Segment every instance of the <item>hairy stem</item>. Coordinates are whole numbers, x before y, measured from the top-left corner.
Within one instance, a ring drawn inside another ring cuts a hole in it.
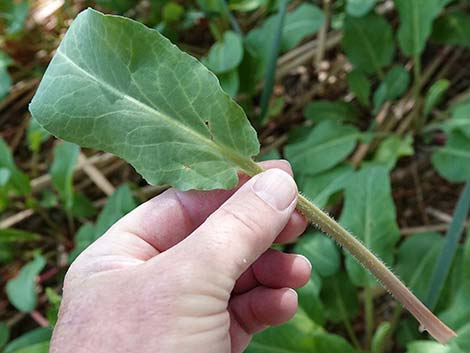
[[[389,268],[355,237],[319,208],[299,193],[298,197],[297,208],[312,224],[316,225],[324,232],[332,237],[336,242],[350,253],[373,275],[378,279],[385,289],[386,289],[414,316],[426,331],[439,342],[444,344],[451,339],[456,336],[456,333],[442,322],[409,290],[392,272]],[[251,160],[231,156],[233,161],[240,165],[242,171],[251,176],[252,176],[264,171],[263,168]]]
[[[441,343],[445,343],[456,336],[455,332],[449,328],[443,323],[412,293],[387,267],[384,263],[380,260],[356,238],[316,206],[299,194],[297,208],[307,219],[333,238],[343,247],[348,251],[367,269],[372,273],[393,296],[406,308],[435,339]]]

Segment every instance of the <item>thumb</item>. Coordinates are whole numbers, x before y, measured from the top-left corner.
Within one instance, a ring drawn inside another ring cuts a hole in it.
[[[295,208],[297,197],[297,187],[291,176],[280,169],[270,169],[254,177],[243,186],[216,211],[197,229],[184,241],[178,245],[176,251],[183,251],[186,258],[209,268],[216,268],[235,280],[262,254],[271,246],[273,242],[286,225]]]

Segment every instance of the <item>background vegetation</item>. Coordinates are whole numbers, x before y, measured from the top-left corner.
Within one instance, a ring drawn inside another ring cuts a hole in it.
[[[7,353],[47,353],[48,341],[57,316],[63,277],[71,261],[116,220],[145,200],[165,190],[165,186],[148,186],[128,164],[113,156],[55,140],[30,118],[27,107],[46,67],[73,18],[89,5],[107,13],[124,14],[160,31],[183,50],[198,58],[217,75],[223,88],[241,104],[260,135],[263,159],[285,157],[291,162],[300,189],[319,206],[327,210],[380,256],[440,318],[460,334],[459,340],[446,347],[428,340],[414,321],[364,270],[330,240],[313,229],[285,250],[299,252],[310,258],[314,269],[310,283],[299,291],[301,309],[292,322],[257,335],[247,352],[351,353],[356,352],[459,353],[470,352],[470,245],[468,219],[470,204],[470,34],[470,0],[343,0],[295,1],[243,0],[221,1],[110,0],[90,1],[42,0],[1,0],[0,13],[0,281],[3,289],[0,293],[0,349]]]

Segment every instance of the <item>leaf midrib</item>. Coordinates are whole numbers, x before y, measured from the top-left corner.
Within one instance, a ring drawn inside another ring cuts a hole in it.
[[[236,161],[243,160],[248,160],[248,158],[240,155],[235,151],[224,145],[218,144],[199,133],[189,128],[177,120],[172,118],[135,98],[117,89],[105,81],[99,79],[79,65],[59,49],[56,53],[75,68],[102,87],[122,98],[155,115],[170,124],[183,131],[183,132],[191,135],[205,144],[218,151],[223,157],[227,158],[236,164],[242,166]]]

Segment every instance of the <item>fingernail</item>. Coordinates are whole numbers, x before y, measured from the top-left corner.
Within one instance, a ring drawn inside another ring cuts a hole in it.
[[[258,175],[256,181],[253,186],[253,191],[263,200],[275,209],[282,211],[289,207],[295,199],[297,194],[297,188],[291,176],[279,169],[270,169]]]
[[[311,271],[312,269],[312,265],[308,258],[304,257],[306,256],[301,255],[297,255],[297,257],[302,259],[305,263],[307,263],[310,268]]]

